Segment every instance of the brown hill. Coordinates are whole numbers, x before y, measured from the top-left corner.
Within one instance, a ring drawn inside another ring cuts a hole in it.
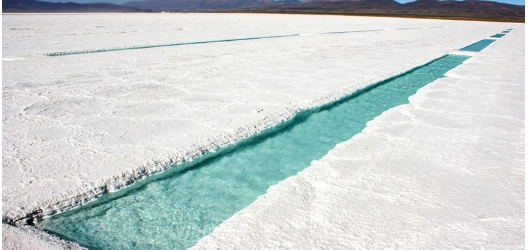
[[[401,17],[431,18],[470,20],[494,21],[525,22],[525,6],[514,5],[496,2],[468,0],[469,1],[449,1],[427,0],[419,0],[415,2],[400,4],[392,0],[370,0],[350,1],[320,0],[318,1],[304,2],[251,8],[236,10],[243,12],[274,13],[330,14],[353,15],[367,15]]]

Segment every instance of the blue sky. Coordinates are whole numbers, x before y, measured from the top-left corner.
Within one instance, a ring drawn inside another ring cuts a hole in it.
[[[41,1],[56,2],[68,2],[85,3],[104,2],[112,3],[117,4],[121,4],[129,1],[131,0],[43,0]],[[520,5],[525,5],[525,0],[497,0],[497,2],[501,2],[506,3]],[[415,0],[413,0],[394,0],[400,3],[411,2]]]

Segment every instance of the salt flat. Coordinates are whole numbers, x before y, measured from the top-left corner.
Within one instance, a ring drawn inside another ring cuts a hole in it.
[[[204,151],[236,141],[291,117],[299,110],[328,102],[367,85],[394,75],[512,27],[517,29],[495,43],[499,51],[502,41],[514,41],[504,47],[510,55],[494,53],[497,60],[509,60],[508,66],[512,71],[505,77],[523,85],[523,64],[510,61],[523,56],[523,24],[333,16],[213,14],[136,14],[132,15],[3,15],[3,101],[2,105],[3,128],[2,211],[4,220],[17,221],[36,211],[44,214],[74,206],[104,191],[118,188],[137,176],[164,169],[172,163],[188,159]],[[53,57],[43,56],[47,53],[174,43],[181,43],[286,35],[295,36],[216,43],[211,43]],[[411,141],[375,136],[392,146],[380,148],[395,151],[401,147],[412,148]],[[381,118],[371,124],[375,127],[385,128],[401,121],[397,118]],[[216,244],[216,232],[200,244]],[[457,79],[466,80],[471,70],[466,70]],[[483,124],[481,120],[469,124],[470,128]],[[236,217],[219,228],[229,228]],[[415,119],[415,126],[422,124],[423,119]],[[414,168],[409,159],[403,166]],[[241,230],[249,240],[252,233]],[[391,123],[377,123],[382,119],[389,119]],[[433,145],[435,140],[421,142]],[[378,152],[368,158],[375,160]],[[487,51],[477,55],[490,55]],[[423,105],[437,103],[432,100]],[[494,64],[485,60],[488,67]]]

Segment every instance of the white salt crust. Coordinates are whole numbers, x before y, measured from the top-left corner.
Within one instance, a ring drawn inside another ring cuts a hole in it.
[[[93,200],[103,193],[117,190],[144,177],[223,146],[234,143],[289,119],[302,110],[329,103],[368,85],[396,75],[503,30],[520,24],[360,17],[218,14],[178,14],[174,15],[3,15],[3,196],[2,213],[4,222],[23,224],[28,216],[41,217],[67,210]],[[55,57],[45,57],[44,53],[153,44],[288,34],[309,34],[295,37],[157,48]],[[382,31],[339,34],[320,34],[326,31],[378,30]],[[412,26],[420,29],[402,30]],[[56,24],[69,23],[68,27]]]

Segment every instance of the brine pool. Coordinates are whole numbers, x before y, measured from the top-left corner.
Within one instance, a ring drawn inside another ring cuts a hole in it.
[[[368,122],[390,108],[408,103],[408,97],[414,94],[420,88],[444,76],[446,72],[460,64],[469,57],[461,55],[447,55],[418,68],[358,91],[336,102],[298,114],[293,119],[236,144],[209,154],[184,165],[175,166],[160,174],[149,177],[116,193],[106,194],[95,201],[67,212],[59,214],[40,222],[37,226],[64,239],[74,241],[90,249],[186,249],[197,243],[199,239],[212,232],[215,227],[238,211],[246,207],[266,192],[269,187],[309,166],[311,161],[320,159],[337,144],[347,140],[363,130]]]

